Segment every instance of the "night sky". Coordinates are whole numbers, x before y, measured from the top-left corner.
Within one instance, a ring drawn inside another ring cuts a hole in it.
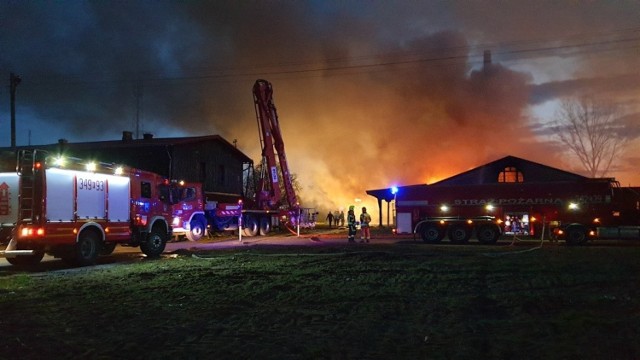
[[[587,95],[619,106],[629,143],[610,173],[626,185],[640,185],[640,62],[640,2],[636,1],[164,1],[0,1],[0,146],[10,146],[9,73],[16,73],[23,79],[17,90],[17,145],[51,144],[63,138],[71,142],[121,139],[122,131],[165,137],[219,134],[259,163],[260,149],[251,88],[260,77],[272,82],[289,164],[303,186],[303,205],[337,209],[347,207],[358,198],[372,208],[376,202],[364,190],[400,185],[431,183],[509,154],[578,173],[582,169],[548,134],[560,101]],[[491,50],[492,64],[484,67],[484,50]]]

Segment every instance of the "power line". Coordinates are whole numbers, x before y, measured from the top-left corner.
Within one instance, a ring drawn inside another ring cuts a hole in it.
[[[237,78],[271,75],[306,75],[318,73],[325,75],[340,75],[339,72],[358,70],[358,73],[374,71],[383,71],[387,68],[416,64],[446,64],[465,61],[477,64],[482,62],[482,54],[468,55],[476,49],[491,49],[494,56],[511,57],[510,61],[521,59],[540,58],[554,56],[574,56],[578,54],[603,52],[604,51],[622,51],[640,47],[640,36],[633,33],[640,33],[640,28],[619,29],[606,33],[573,35],[556,39],[535,39],[489,44],[464,45],[419,52],[398,52],[378,55],[332,58],[326,59],[324,63],[312,62],[285,62],[258,67],[214,69],[212,74],[189,75],[179,76],[136,77],[136,81],[143,79],[146,87],[174,82],[197,81],[205,80],[228,81]],[[114,84],[131,84],[132,80],[121,78],[115,79],[81,80],[59,79],[54,82],[32,80],[30,86],[71,85],[110,86]],[[601,39],[613,35],[625,35],[623,38]],[[576,43],[565,43],[577,40],[581,41]],[[550,43],[559,43],[559,45],[546,45]],[[443,52],[446,55],[434,55]],[[508,50],[499,49],[512,48]]]

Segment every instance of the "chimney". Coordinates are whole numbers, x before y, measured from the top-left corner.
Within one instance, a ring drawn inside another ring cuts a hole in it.
[[[132,141],[133,139],[133,133],[130,131],[123,131],[122,136],[122,141],[126,142],[128,141]]]
[[[143,139],[145,140],[149,140],[153,139],[153,134],[151,133],[144,133],[143,135]]]

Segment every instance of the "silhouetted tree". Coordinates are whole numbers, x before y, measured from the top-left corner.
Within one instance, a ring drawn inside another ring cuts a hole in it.
[[[572,154],[576,156],[590,177],[604,177],[625,145],[626,141],[622,133],[623,127],[615,122],[619,119],[619,110],[615,106],[588,98],[565,100],[561,105],[560,109],[556,112],[554,124],[556,129],[556,138],[569,149]]]

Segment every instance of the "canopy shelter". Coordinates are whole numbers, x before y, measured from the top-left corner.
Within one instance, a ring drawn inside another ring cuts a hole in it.
[[[386,189],[367,190],[366,193],[376,198],[378,206],[379,214],[379,226],[383,226],[382,221],[382,202],[384,199],[387,203],[387,215],[389,215],[389,203],[395,199],[395,192],[392,190],[395,188],[384,188]],[[387,226],[389,226],[389,216],[387,216]]]

